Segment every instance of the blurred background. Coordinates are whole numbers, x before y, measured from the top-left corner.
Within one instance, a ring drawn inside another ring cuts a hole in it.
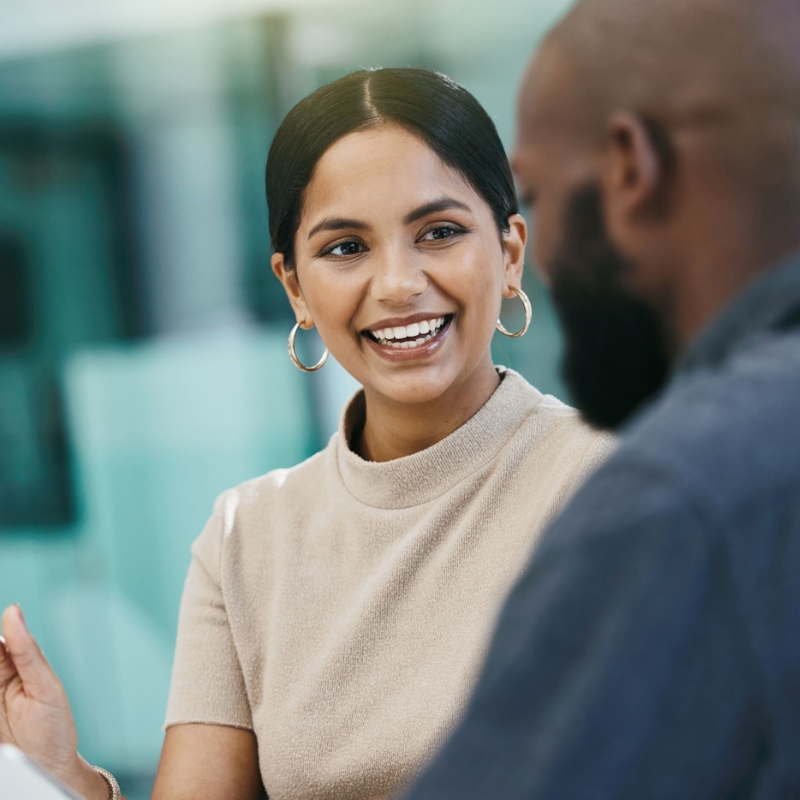
[[[0,0],[0,607],[17,601],[66,687],[77,719],[82,755],[116,773],[129,800],[148,797],[160,747],[178,607],[190,549],[220,490],[276,467],[293,465],[321,447],[335,429],[340,408],[356,385],[333,361],[317,375],[300,374],[286,356],[286,339],[294,318],[271,268],[262,172],[272,134],[293,103],[318,86],[363,66],[414,66],[444,71],[473,92],[493,117],[505,144],[511,147],[516,86],[536,40],[568,5],[568,0],[181,0]],[[496,337],[496,361],[518,369],[541,390],[565,397],[558,375],[560,338],[543,288],[530,273],[525,282],[536,312],[531,332],[519,342]],[[318,352],[312,335],[303,340],[309,362]],[[511,306],[506,327],[522,319]]]

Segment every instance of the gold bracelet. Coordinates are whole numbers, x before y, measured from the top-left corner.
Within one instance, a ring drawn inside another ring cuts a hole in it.
[[[105,780],[109,787],[110,793],[109,800],[121,800],[122,795],[121,794],[120,788],[116,780],[112,774],[106,770],[97,766],[91,767]]]

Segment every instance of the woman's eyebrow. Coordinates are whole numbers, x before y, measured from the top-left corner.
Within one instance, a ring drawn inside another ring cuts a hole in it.
[[[423,205],[408,214],[404,219],[404,224],[409,225],[431,214],[444,212],[448,210],[457,209],[471,213],[471,209],[465,204],[453,198],[447,197],[442,197]]]
[[[471,213],[470,207],[454,198],[446,197],[441,197],[427,203],[410,212],[404,219],[404,224],[409,225],[431,214],[438,213],[449,210],[456,209]],[[333,231],[345,229],[370,230],[370,226],[362,221],[346,218],[325,218],[312,228],[308,235],[309,240],[318,233],[324,231]]]
[[[308,239],[310,239],[319,232],[326,231],[335,231],[345,229],[370,230],[370,226],[363,222],[357,220],[344,218],[326,218],[320,222],[309,232]]]

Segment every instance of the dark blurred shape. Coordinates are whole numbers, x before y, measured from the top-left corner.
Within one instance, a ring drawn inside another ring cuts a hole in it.
[[[76,507],[60,380],[64,359],[80,345],[133,338],[146,334],[148,326],[133,224],[128,160],[124,139],[119,130],[104,122],[54,123],[48,120],[29,119],[0,122],[0,190],[6,200],[0,212],[0,530],[62,529],[75,521]]]
[[[75,512],[63,410],[58,386],[51,375],[33,372],[20,365],[15,369],[6,366],[0,373],[0,529],[61,526],[73,520]]]
[[[115,305],[118,328],[111,338],[136,338],[149,333],[143,286],[143,273],[136,244],[138,239],[133,227],[134,214],[129,159],[122,131],[104,121],[71,124],[34,120],[0,122],[0,161],[8,164],[8,181],[3,188],[5,195],[29,197],[38,193],[54,195],[71,190],[82,182],[91,190],[98,210],[97,233],[107,239],[108,260],[102,267],[110,273],[112,280],[112,296],[107,299]],[[50,220],[39,220],[45,225]],[[68,263],[59,266],[70,268]]]
[[[0,351],[10,348],[20,348],[30,341],[33,331],[31,297],[27,267],[28,255],[22,241],[11,233],[0,232]]]

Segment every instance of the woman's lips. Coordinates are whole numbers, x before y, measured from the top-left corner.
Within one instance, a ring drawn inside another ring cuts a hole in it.
[[[398,342],[394,340],[385,340],[377,341],[373,335],[363,334],[364,338],[373,350],[385,359],[393,362],[422,360],[430,357],[442,346],[450,330],[453,316],[445,316],[443,324],[436,331],[425,334],[421,334],[415,338],[407,338]]]

